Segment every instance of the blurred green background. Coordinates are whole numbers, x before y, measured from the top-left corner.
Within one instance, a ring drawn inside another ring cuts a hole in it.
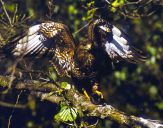
[[[141,116],[145,118],[155,119],[163,121],[163,92],[162,94],[163,86],[163,3],[158,0],[145,0],[141,2],[140,0],[111,0],[109,5],[106,0],[93,0],[91,1],[85,0],[17,0],[3,0],[5,4],[6,9],[11,17],[13,17],[17,5],[17,10],[15,21],[19,21],[21,16],[22,18],[25,13],[25,17],[31,17],[23,23],[29,26],[45,21],[50,20],[63,23],[69,26],[77,43],[84,38],[87,30],[85,29],[78,33],[77,31],[87,23],[95,15],[106,19],[123,30],[124,32],[128,33],[133,45],[142,50],[146,54],[148,58],[145,64],[131,64],[123,62],[111,64],[108,64],[107,68],[104,72],[104,76],[101,81],[102,88],[104,96],[108,104],[110,104],[129,115],[132,114],[137,116]],[[42,128],[65,127],[65,125],[60,125],[53,120],[53,116],[59,111],[59,107],[57,105],[47,102],[43,102],[28,95],[28,91],[22,93],[19,103],[27,105],[27,107],[19,109],[15,109],[12,119],[11,126],[13,128]],[[12,112],[12,107],[6,107],[0,102],[0,128],[6,128],[8,123],[8,119]],[[0,93],[0,101],[6,102],[15,104],[16,98],[19,93],[17,90],[13,90],[7,94]],[[115,128],[119,127],[116,123],[109,121],[100,121],[100,127]],[[3,11],[2,5],[0,3],[0,20],[8,22],[8,21]],[[3,31],[1,30],[1,35],[5,35]],[[4,90],[0,86],[0,90]]]

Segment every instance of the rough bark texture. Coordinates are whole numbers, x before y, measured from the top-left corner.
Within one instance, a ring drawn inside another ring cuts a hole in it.
[[[76,90],[72,85],[71,89],[67,90],[63,90],[62,94],[60,96],[57,92],[60,90],[56,84],[52,83],[43,82],[39,81],[29,80],[21,82],[14,79],[13,83],[15,83],[10,87],[20,90],[29,90],[33,96],[40,98],[42,101],[46,100],[53,103],[59,104],[62,102],[67,102],[67,101],[73,105],[73,107],[77,108],[78,112],[82,112],[83,113],[87,116],[91,116],[103,119],[109,119],[115,121],[121,125],[123,126],[135,128],[141,128],[145,127],[150,128],[159,128],[163,127],[162,123],[158,121],[155,120],[145,119],[141,117],[138,117],[131,115],[130,116],[125,114],[125,113],[120,111],[112,106],[107,104],[103,104],[99,105],[94,104],[83,95]],[[11,78],[9,77],[4,76],[0,76],[0,86],[7,88],[8,86],[8,84]],[[54,92],[53,94],[49,95],[49,92]]]

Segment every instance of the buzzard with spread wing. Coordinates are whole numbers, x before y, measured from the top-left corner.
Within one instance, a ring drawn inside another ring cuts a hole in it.
[[[102,19],[97,19],[91,21],[88,26],[88,39],[84,41],[80,42],[78,46],[75,45],[74,40],[67,26],[61,23],[53,22],[47,22],[36,25],[29,28],[27,33],[19,38],[16,38],[9,43],[1,49],[1,54],[3,51],[4,57],[11,57],[15,59],[18,58],[29,57],[31,56],[37,58],[47,57],[49,61],[53,66],[59,75],[62,76],[71,77],[75,79],[80,82],[85,81],[91,87],[83,92],[87,95],[86,91],[94,95],[94,94],[103,98],[102,93],[98,90],[99,79],[98,63],[100,63],[97,57],[95,52],[105,51],[109,56],[113,60],[118,61],[123,60],[134,63],[139,62],[144,62],[145,58],[140,51],[134,48],[126,38],[124,33],[120,30],[106,21]]]
[[[123,60],[132,63],[143,63],[146,59],[146,58],[142,53],[140,50],[138,50],[132,46],[131,42],[127,39],[125,34],[119,29],[108,22],[102,19],[95,19],[90,22],[88,26],[88,39],[85,41],[80,43],[77,49],[76,53],[77,59],[78,59],[80,63],[79,62],[80,71],[81,71],[86,74],[85,78],[88,78],[87,83],[89,80],[92,88],[92,94],[94,94],[103,98],[102,94],[99,90],[100,71],[99,70],[101,59],[108,59],[107,57],[99,53],[106,52],[112,60],[117,62]]]
[[[141,54],[143,53],[139,50],[133,47],[131,43],[127,38],[125,34],[119,29],[113,25],[112,25],[108,22],[102,19],[97,19],[95,20],[94,20],[90,23],[88,31],[89,39],[94,42],[97,42],[98,46],[98,47],[102,47],[103,51],[104,49],[105,51],[113,61],[120,61],[122,60],[127,61],[133,63],[139,63],[144,62],[146,57]]]
[[[74,65],[76,65],[74,60],[75,48],[74,40],[67,26],[61,23],[52,22],[50,21],[51,22],[40,23],[42,24],[35,25],[29,28],[27,33],[24,35],[18,38],[16,38],[3,47],[2,50],[6,57],[11,57],[15,59],[20,58],[29,57],[33,57],[40,58],[47,57],[52,65],[54,66],[56,71],[57,71],[58,75],[64,76],[68,76],[70,77],[72,73],[78,75],[78,68]]]

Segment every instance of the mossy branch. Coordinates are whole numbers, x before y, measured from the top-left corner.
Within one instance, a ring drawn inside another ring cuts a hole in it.
[[[72,85],[71,89],[67,90],[63,90],[63,93],[65,94],[59,95],[57,93],[59,89],[57,85],[53,83],[49,83],[40,81],[29,80],[23,81],[17,81],[15,78],[12,87],[13,88],[15,88],[19,90],[29,90],[33,96],[40,98],[42,101],[46,100],[53,103],[60,104],[61,102],[65,102],[65,99],[69,102],[80,112],[84,113],[86,115],[84,116],[93,117],[91,116],[103,119],[109,119],[115,121],[121,125],[123,126],[135,128],[141,128],[145,127],[150,128],[158,128],[163,127],[162,123],[159,122],[159,121],[147,119],[140,117],[132,116],[134,115],[129,116],[113,107],[113,106],[105,104],[98,105],[94,104],[90,101],[83,95],[76,90]],[[0,86],[3,87],[8,87],[8,82],[10,81],[10,77],[2,76],[0,76]],[[54,92],[53,94],[49,95],[49,92]]]

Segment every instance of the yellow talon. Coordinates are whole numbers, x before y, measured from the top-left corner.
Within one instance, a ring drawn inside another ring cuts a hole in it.
[[[102,100],[104,98],[102,92],[101,93],[98,89],[98,83],[95,83],[92,88],[92,92],[95,94],[97,94]]]
[[[99,95],[102,100],[104,98],[102,92],[101,92],[97,90],[94,92],[94,93],[98,95],[98,97]]]
[[[90,100],[90,97],[85,89],[83,89],[83,92],[87,99]]]

